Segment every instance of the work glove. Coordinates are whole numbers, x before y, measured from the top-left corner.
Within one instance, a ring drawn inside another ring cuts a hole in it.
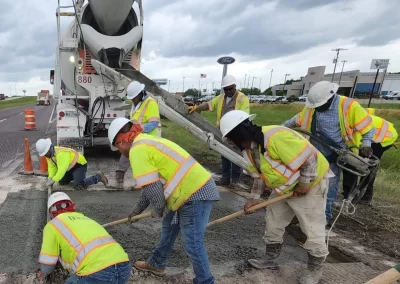
[[[164,210],[160,211],[157,212],[157,211],[153,209],[152,211],[151,209],[151,217],[154,218],[162,218],[164,215]]]
[[[364,157],[362,158],[367,158],[371,157],[371,156],[373,153],[373,151],[371,147],[361,147],[359,151],[359,156]]]
[[[138,221],[139,220],[132,220],[133,217],[138,215],[140,214],[136,213],[136,211],[132,211],[128,216],[128,220],[130,224],[132,224]]]
[[[311,187],[310,188],[309,184],[303,184],[299,182],[295,187],[294,190],[293,197],[300,197],[305,195],[310,191]]]
[[[247,213],[245,214],[251,214],[255,212],[251,210],[251,206],[252,207],[260,203],[261,201],[253,199],[249,199],[245,205],[243,210]]]
[[[189,106],[188,108],[188,112],[191,113],[193,113],[195,110],[196,112],[197,106]]]
[[[54,185],[55,181],[53,179],[49,178],[48,177],[46,184],[47,187],[52,186]]]

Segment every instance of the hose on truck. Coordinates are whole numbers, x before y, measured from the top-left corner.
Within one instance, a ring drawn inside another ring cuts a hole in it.
[[[89,127],[88,125],[88,134],[91,135],[95,134],[98,130],[104,119],[106,107],[106,101],[104,97],[97,97],[94,102],[91,111],[91,122]],[[102,108],[101,117],[100,115],[100,120],[97,124],[95,128],[92,131],[93,120],[94,118],[97,114],[100,109],[101,108]],[[95,109],[98,104],[99,104],[96,111],[95,110]],[[100,105],[99,103],[100,101]]]

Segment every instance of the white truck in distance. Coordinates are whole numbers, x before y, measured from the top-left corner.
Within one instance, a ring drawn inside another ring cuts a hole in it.
[[[44,105],[49,106],[50,104],[50,94],[49,90],[42,90],[38,93],[37,98],[37,105]]]

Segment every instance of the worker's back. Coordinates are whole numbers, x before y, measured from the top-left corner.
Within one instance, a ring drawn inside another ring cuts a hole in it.
[[[74,212],[67,212],[59,215],[53,219],[45,226],[43,234],[43,241],[41,253],[41,258],[48,258],[60,256],[59,260],[67,270],[73,271],[73,273],[79,276],[83,276],[94,273],[112,265],[128,261],[128,256],[123,249],[108,233],[100,224],[80,213]]]

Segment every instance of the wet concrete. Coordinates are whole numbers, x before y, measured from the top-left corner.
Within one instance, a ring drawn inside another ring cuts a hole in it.
[[[42,238],[42,231],[46,221],[46,210],[47,196],[46,192],[28,190],[17,193],[9,193],[6,199],[0,208],[0,273],[24,273],[33,272],[38,269],[38,259]]]
[[[264,254],[264,244],[262,237],[265,227],[264,212],[259,212],[252,215],[248,215],[213,226],[207,230],[205,244],[209,254],[210,264],[228,272],[237,272],[242,273],[246,268],[244,261],[249,258],[260,257]],[[94,192],[71,191],[66,193],[77,203],[77,209],[102,224],[126,217],[133,207],[140,193],[139,191],[117,192],[108,191]],[[131,260],[146,260],[159,239],[161,232],[161,219],[147,219],[137,222],[131,226],[124,224],[111,227],[108,230],[113,236],[125,249],[129,255]],[[211,221],[244,208],[245,199],[229,192],[221,192],[221,200],[215,204],[211,216]],[[175,247],[168,260],[168,265],[170,273],[178,273],[190,267],[190,262],[183,248],[181,240],[179,236]],[[299,247],[294,239],[289,236],[285,238],[286,245],[282,255],[283,261],[291,260],[306,261],[306,253]]]

